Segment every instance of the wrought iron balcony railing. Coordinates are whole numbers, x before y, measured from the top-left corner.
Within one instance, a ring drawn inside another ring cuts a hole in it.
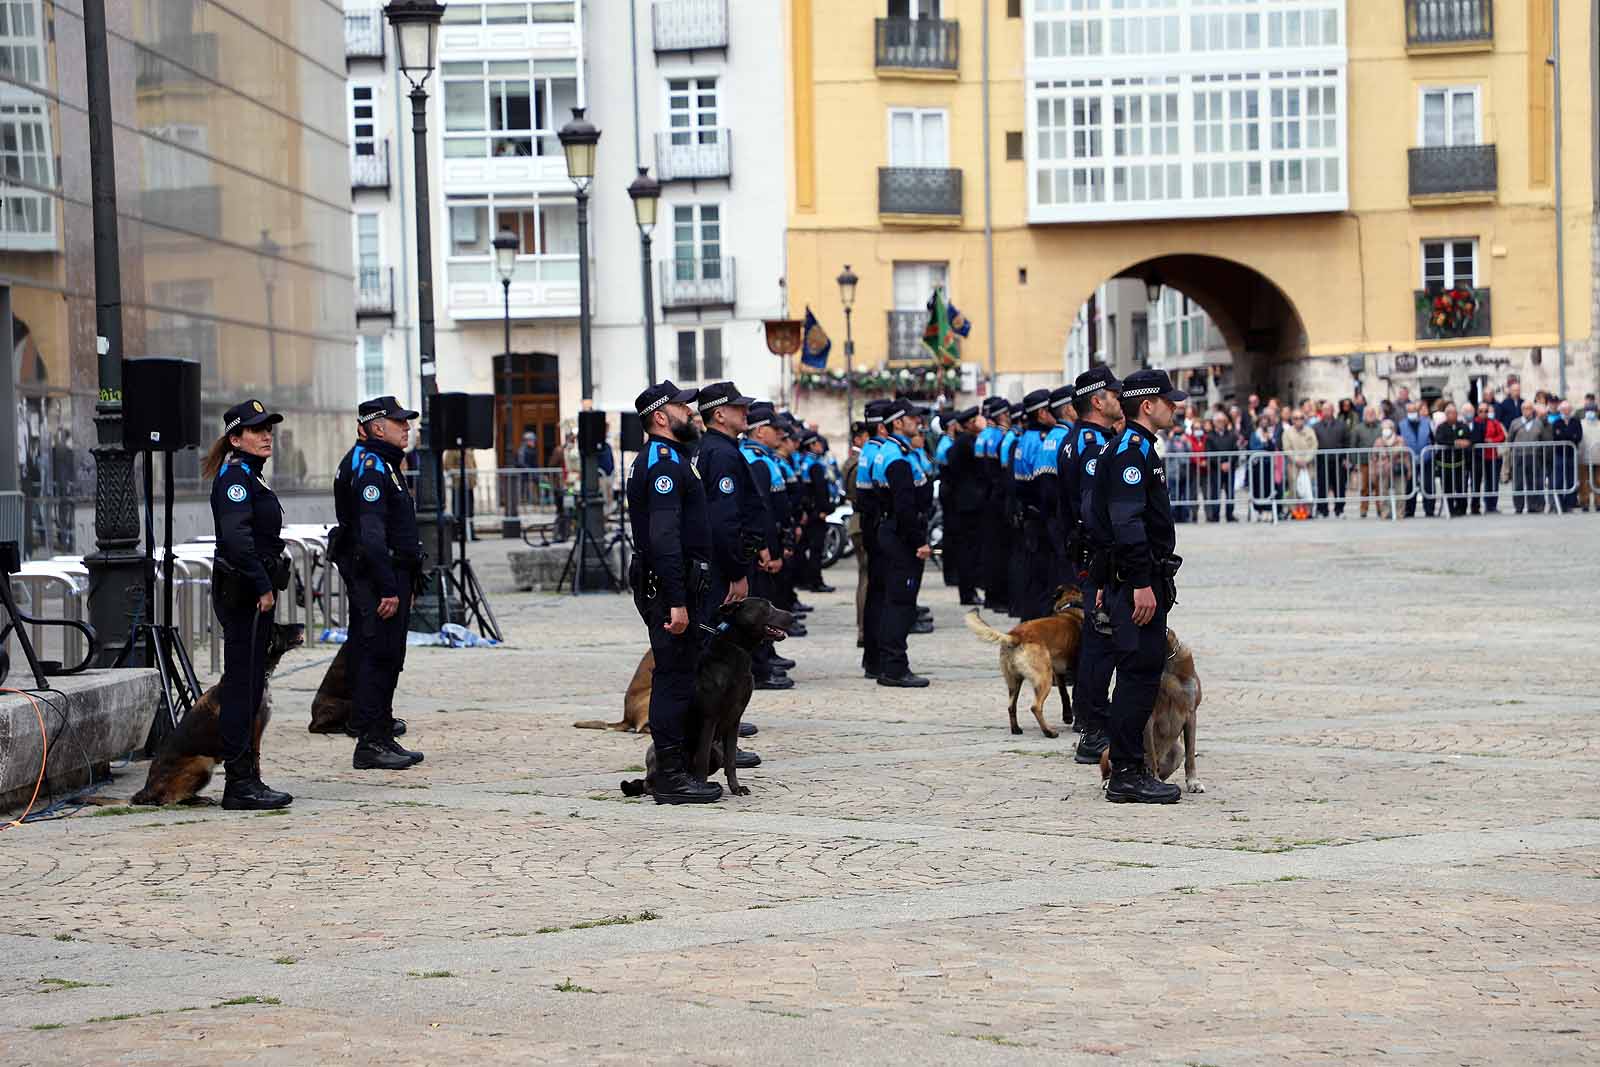
[[[364,155],[359,148],[351,156],[351,189],[387,189],[390,185],[390,176],[388,142],[384,139],[367,146],[372,150]]]
[[[1408,46],[1424,46],[1480,43],[1493,41],[1493,0],[1406,0],[1405,9]]]
[[[893,17],[876,19],[875,48],[876,68],[883,69],[956,72],[959,65],[959,23],[952,21]]]
[[[655,0],[652,13],[654,49],[659,53],[720,49],[726,49],[729,43],[728,10],[727,0]]]
[[[358,318],[369,317],[392,316],[394,312],[394,273],[392,267],[358,269],[356,296],[356,313]]]
[[[385,55],[384,19],[381,9],[375,6],[364,10],[345,11],[346,59],[383,59]]]
[[[1415,339],[1421,341],[1481,337],[1486,338],[1492,336],[1491,293],[1488,288],[1457,287],[1449,290],[1439,288],[1415,291],[1416,330]]]
[[[962,213],[962,170],[952,168],[899,167],[879,167],[879,214],[904,214],[960,217]]]
[[[892,361],[931,360],[931,354],[921,343],[929,315],[925,309],[915,310],[888,310],[887,358]]]
[[[1409,196],[1414,197],[1485,194],[1497,192],[1497,151],[1495,145],[1466,145],[1461,146],[1413,148],[1409,150]]]
[[[692,130],[658,133],[656,137],[656,156],[658,177],[661,182],[727,178],[731,176],[731,130],[723,128],[704,130]]]
[[[735,262],[730,256],[718,259],[702,259],[672,258],[661,263],[660,297],[663,309],[732,308],[736,304]]]

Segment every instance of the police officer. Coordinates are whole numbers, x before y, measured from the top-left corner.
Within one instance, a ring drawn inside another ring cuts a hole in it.
[[[1056,504],[1056,441],[1046,438],[1055,428],[1055,419],[1050,407],[1051,390],[1039,389],[1030,392],[1023,400],[1026,428],[1017,446],[1014,473],[1022,519],[1023,545],[1022,618],[1028,620],[1045,617],[1054,611],[1053,585],[1054,554],[1049,541],[1049,525],[1045,518]]]
[[[719,382],[703,387],[697,395],[698,410],[705,427],[696,459],[705,493],[712,541],[711,576],[701,617],[708,619],[725,604],[736,602],[749,595],[749,569],[756,552],[764,545],[763,506],[752,477],[751,470],[740,451],[739,436],[746,430],[748,409],[754,400],[741,394],[733,382]]]
[[[916,599],[925,562],[932,555],[927,535],[927,513],[923,508],[926,475],[910,456],[910,437],[917,429],[924,410],[908,399],[894,401],[883,417],[890,431],[874,459],[873,482],[879,497],[878,548],[882,565],[883,602],[880,609],[877,684],[888,687],[919,688],[928,686],[928,680],[910,672],[906,643],[917,616]]]
[[[985,604],[991,611],[1004,614],[1009,611],[1008,591],[1009,587],[1008,570],[1011,547],[1011,530],[1005,502],[1005,481],[999,463],[999,446],[1010,425],[1010,403],[1002,397],[989,397],[982,406],[987,425],[974,444],[983,486],[982,549],[982,572]]]
[[[977,466],[976,441],[986,425],[975,406],[955,412],[947,439],[952,442],[941,478],[940,496],[945,524],[943,551],[945,566],[954,571],[961,601],[962,606],[980,606],[981,517],[983,510],[983,486]]]
[[[423,558],[417,529],[414,499],[403,483],[403,464],[415,411],[406,410],[390,395],[363,402],[358,407],[357,442],[340,463],[333,487],[338,526],[330,545],[330,554],[346,584],[350,606],[349,657],[353,706],[350,729],[358,738],[352,761],[355,769],[402,770],[423,761],[423,754],[400,747],[396,739],[392,706],[399,675],[404,670],[411,605],[421,583]]]
[[[863,615],[862,669],[865,677],[874,679],[879,673],[882,594],[882,564],[877,543],[878,527],[881,516],[879,500],[873,481],[873,472],[878,454],[888,437],[888,428],[884,422],[884,415],[893,404],[889,400],[873,400],[865,406],[865,421],[871,436],[861,448],[857,467],[855,510],[859,518],[863,547],[867,554],[865,558],[867,587]]]
[[[656,763],[652,794],[658,804],[710,803],[722,797],[721,786],[696,779],[688,770],[688,744],[702,724],[690,721],[697,669],[703,644],[699,626],[711,579],[712,539],[703,484],[691,461],[691,451],[699,436],[689,405],[697,401],[697,392],[666,381],[649,387],[636,398],[636,408],[648,436],[642,453],[636,457],[626,488],[636,554],[630,575],[636,605],[646,625],[655,663],[650,702],[650,720]]]
[[[944,408],[938,413],[937,420],[938,440],[933,451],[932,464],[933,477],[939,486],[938,493],[941,502],[946,500],[948,465],[958,431],[957,412],[951,408]],[[959,587],[959,574],[955,560],[954,539],[959,533],[959,517],[953,514],[954,509],[947,505],[942,508],[943,517],[942,566],[943,584],[949,587]]]
[[[1120,403],[1128,423],[1120,436],[1099,458],[1089,524],[1096,539],[1110,548],[1095,564],[1095,581],[1104,587],[1103,600],[1111,619],[1117,678],[1111,706],[1110,757],[1112,772],[1105,795],[1111,802],[1174,803],[1181,797],[1179,787],[1156,779],[1146,768],[1143,733],[1156,700],[1167,653],[1167,615],[1176,598],[1175,574],[1181,561],[1175,555],[1175,532],[1162,461],[1156,450],[1156,432],[1172,427],[1177,405],[1187,401],[1187,393],[1174,388],[1165,370],[1141,370],[1124,380]]]
[[[273,450],[273,426],[283,421],[283,415],[267,411],[258,401],[248,400],[224,412],[223,431],[203,460],[202,474],[214,478],[211,499],[216,541],[212,603],[223,628],[224,666],[221,682],[219,731],[226,778],[222,807],[229,810],[267,810],[285,807],[294,799],[289,794],[271,789],[262,783],[254,727],[266,682],[266,652],[272,627],[276,591],[286,588],[290,571],[280,538],[283,509],[262,475]]]
[[[1016,476],[1017,447],[1025,430],[1025,410],[1020,402],[1008,407],[1008,423],[997,447],[1003,512],[1009,537],[1008,552],[1003,571],[1008,612],[1013,617],[1022,618],[1026,595],[1025,583],[1026,573],[1025,541],[1023,530],[1023,516],[1017,491]]]
[[[750,594],[780,603],[779,577],[786,565],[784,554],[784,532],[788,519],[787,483],[774,451],[782,441],[782,432],[774,422],[776,416],[771,403],[757,402],[748,407],[746,435],[740,447],[761,505],[760,544],[751,565]],[[770,642],[762,642],[752,655],[753,686],[759,690],[785,690],[794,688],[794,682],[778,664],[779,659]]]
[[[824,457],[826,441],[816,431],[804,430],[799,437],[798,470],[804,511],[802,525],[805,566],[803,589],[818,593],[830,593],[836,590],[824,582],[822,572],[828,514],[832,508],[828,469]]]
[[[1075,583],[1082,593],[1086,625],[1082,628],[1073,695],[1074,724],[1082,734],[1075,752],[1076,763],[1097,764],[1108,743],[1111,681],[1116,662],[1116,652],[1097,603],[1099,587],[1090,577],[1090,558],[1109,552],[1109,546],[1098,542],[1087,527],[1086,517],[1092,510],[1100,455],[1110,439],[1120,433],[1123,422],[1120,400],[1121,385],[1108,367],[1098,366],[1078,376],[1073,387],[1073,406],[1077,419],[1063,452],[1060,497],[1062,527],[1066,530],[1066,561]]]
[[[1078,588],[1075,575],[1067,563],[1066,547],[1071,531],[1064,523],[1064,507],[1060,498],[1067,468],[1067,457],[1073,433],[1072,403],[1075,391],[1073,384],[1066,384],[1050,391],[1050,410],[1056,425],[1048,432],[1042,445],[1035,478],[1042,503],[1050,553],[1048,587],[1053,597],[1057,588]],[[1053,611],[1053,602],[1048,609]]]

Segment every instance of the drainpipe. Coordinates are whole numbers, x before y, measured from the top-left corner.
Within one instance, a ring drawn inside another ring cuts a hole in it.
[[[992,396],[996,388],[996,321],[994,236],[993,232],[991,124],[990,101],[990,1],[982,0],[982,121],[985,253],[986,269],[986,316],[989,353],[989,391]]]
[[[634,128],[635,170],[643,167],[642,158],[642,131],[640,117],[639,81],[638,76],[639,67],[637,35],[638,31],[636,8],[636,0],[629,0],[629,17],[632,82],[632,97]]]
[[[1551,0],[1552,18],[1552,50],[1548,62],[1552,69],[1553,84],[1555,176],[1554,185],[1556,225],[1556,273],[1559,346],[1558,353],[1558,394],[1566,400],[1567,382],[1565,363],[1567,336],[1565,296],[1563,153],[1562,86],[1560,31],[1560,0]]]

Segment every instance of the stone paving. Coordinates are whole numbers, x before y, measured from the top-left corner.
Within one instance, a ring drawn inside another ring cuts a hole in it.
[[[278,713],[266,737],[266,779],[299,797],[284,815],[102,807],[0,834],[0,1064],[53,1064],[826,1063],[1479,1064],[1592,1062],[1600,1022],[1600,703],[1593,694],[1593,596],[1600,574],[1593,519],[1539,518],[1187,528],[1178,630],[1195,649],[1203,680],[1200,774],[1209,790],[1163,810],[1106,805],[1093,770],[1070,762],[1071,736],[1009,735],[993,652],[965,631],[951,589],[929,584],[939,631],[912,640],[913,663],[935,680],[928,691],[882,690],[859,679],[845,593],[818,597],[810,637],[789,643],[800,688],[754,698],[763,767],[741,776],[754,793],[707,809],[662,808],[621,798],[619,779],[638,776],[645,738],[571,729],[574,719],[615,718],[643,639],[627,600],[510,593],[500,546],[478,553],[512,646],[495,650],[413,650],[398,706],[429,761],[404,775],[352,772],[347,743],[306,733],[306,709],[329,653],[321,646],[291,656],[274,685]],[[143,781],[135,763],[97,798],[124,802]]]

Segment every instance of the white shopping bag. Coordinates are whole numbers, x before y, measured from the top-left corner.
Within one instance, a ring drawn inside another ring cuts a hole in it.
[[[1297,498],[1305,500],[1313,500],[1315,495],[1312,484],[1312,480],[1308,470],[1302,469],[1297,472],[1295,484]]]

